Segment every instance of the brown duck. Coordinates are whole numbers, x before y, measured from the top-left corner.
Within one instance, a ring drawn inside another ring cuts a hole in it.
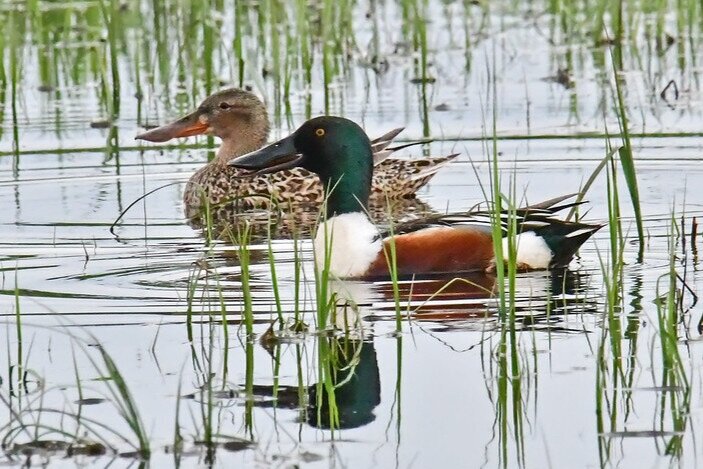
[[[270,174],[245,177],[246,171],[227,165],[228,160],[263,147],[267,140],[270,127],[266,108],[261,100],[252,93],[241,89],[232,88],[219,91],[206,98],[195,111],[171,123],[141,133],[135,138],[152,142],[163,142],[176,138],[207,134],[219,137],[223,141],[215,158],[193,174],[185,187],[184,200],[187,211],[192,213],[207,203],[217,205],[234,199],[245,208],[266,205],[272,197],[282,206],[318,204],[324,200],[324,189],[317,175],[301,168],[284,169]],[[382,199],[387,196],[394,199],[414,197],[415,192],[426,184],[438,170],[455,158],[456,154],[436,158],[404,159],[389,157],[395,151],[421,142],[390,148],[391,141],[404,129],[400,128],[392,131],[372,141],[375,168],[373,173],[372,196]]]

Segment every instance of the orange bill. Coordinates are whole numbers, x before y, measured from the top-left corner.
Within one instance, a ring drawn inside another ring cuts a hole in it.
[[[172,139],[177,138],[199,135],[206,133],[209,127],[208,123],[203,123],[200,118],[200,113],[196,111],[176,121],[147,131],[137,135],[135,138],[152,142],[165,142]]]

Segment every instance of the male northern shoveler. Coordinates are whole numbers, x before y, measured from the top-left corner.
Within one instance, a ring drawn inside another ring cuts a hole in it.
[[[314,242],[315,257],[320,267],[327,259],[330,273],[338,277],[387,277],[389,272],[385,253],[391,248],[391,242],[395,244],[397,270],[400,275],[455,272],[476,270],[491,271],[495,266],[490,212],[443,215],[396,226],[392,237],[387,233],[382,233],[370,222],[365,210],[371,191],[373,160],[371,143],[362,129],[352,121],[338,117],[324,116],[309,120],[290,136],[259,150],[232,160],[229,164],[234,167],[259,173],[297,166],[318,174],[328,192],[325,221],[318,229]],[[557,205],[569,196],[565,196],[518,210],[516,214],[517,234],[516,262],[521,269],[544,269],[566,265],[584,242],[602,226],[564,221],[553,217],[554,212],[573,204]],[[507,238],[502,238],[505,247]]]
[[[266,108],[260,99],[248,91],[234,88],[216,92],[203,101],[196,111],[169,124],[139,134],[136,138],[153,142],[164,142],[174,138],[205,134],[212,134],[223,140],[215,159],[194,173],[185,188],[184,201],[187,208],[196,208],[202,206],[204,201],[216,205],[236,198],[242,206],[248,207],[266,204],[271,196],[286,207],[291,201],[294,205],[321,203],[324,198],[323,188],[318,177],[302,168],[291,168],[269,174],[243,179],[243,172],[237,168],[226,165],[228,160],[263,147],[269,134],[269,122]],[[392,141],[403,129],[396,129],[371,142],[376,166],[372,186],[372,193],[377,196],[395,198],[412,197],[418,189],[425,185],[437,171],[458,155],[450,155],[445,157],[408,160],[388,157],[396,150],[410,145],[405,145],[394,148],[388,148]]]

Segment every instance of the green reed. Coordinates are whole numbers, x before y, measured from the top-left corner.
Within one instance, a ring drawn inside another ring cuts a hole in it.
[[[10,84],[10,89],[11,99],[10,104],[12,123],[12,137],[13,169],[16,173],[19,167],[19,153],[20,149],[18,107],[19,92],[22,69],[20,53],[21,53],[20,45],[23,32],[20,22],[21,15],[13,10],[9,13],[9,38]]]
[[[682,319],[680,311],[681,297],[681,291],[678,287],[678,281],[676,247],[676,233],[677,229],[675,212],[672,211],[668,233],[668,248],[669,270],[659,278],[656,285],[657,298],[656,302],[662,366],[662,374],[660,386],[664,389],[671,389],[671,392],[662,392],[660,400],[660,430],[664,430],[665,421],[664,417],[668,399],[668,404],[670,419],[675,433],[666,444],[665,454],[680,458],[683,454],[683,439],[690,413],[691,386],[687,375],[687,371],[679,350],[679,325]],[[682,231],[681,236],[686,236]]]
[[[123,88],[129,81],[120,76],[120,70],[128,70],[147,81],[146,93],[153,93],[167,110],[189,96],[191,100],[215,89],[220,78],[240,86],[252,79],[260,88],[273,89],[273,107],[279,111],[285,105],[287,116],[292,112],[290,98],[296,89],[311,89],[319,78],[325,88],[325,110],[335,109],[329,85],[349,69],[354,52],[359,49],[352,20],[362,7],[348,0],[337,2],[326,0],[314,4],[301,0],[291,3],[269,0],[255,6],[231,0],[204,3],[187,0],[180,2],[121,2],[117,0],[100,0],[94,4],[68,3],[42,11],[42,2],[30,1],[28,22],[19,6],[2,13],[10,33],[0,41],[0,49],[5,44],[6,56],[23,58],[29,48],[40,45],[43,51],[29,69],[37,69],[44,87],[50,88],[98,82],[99,99],[106,113],[115,117],[132,96]],[[683,0],[676,2],[622,0],[618,2],[562,2],[544,1],[545,10],[552,15],[551,36],[555,56],[569,68],[584,67],[585,56],[572,51],[586,42],[592,50],[597,69],[605,74],[610,67],[603,58],[604,45],[613,43],[616,73],[641,68],[649,56],[660,62],[670,41],[680,50],[680,71],[695,70],[686,60],[695,60],[701,21],[701,7],[696,0]],[[424,135],[430,134],[431,77],[429,71],[436,58],[434,15],[427,0],[403,0],[399,6],[403,32],[411,41],[414,54],[409,58],[415,67]],[[473,42],[479,43],[491,31],[488,27],[496,14],[524,14],[517,2],[505,2],[500,10],[465,0],[462,10],[467,19],[464,45],[467,71],[471,68]],[[18,73],[12,93],[21,101],[24,73]],[[312,102],[310,93],[305,93],[305,115],[312,115]],[[578,87],[569,96],[572,111],[577,111]],[[625,92],[616,112],[620,116],[628,106]],[[654,88],[658,86],[657,79],[650,70],[643,70]],[[389,8],[370,9],[374,21]],[[636,206],[635,180],[631,178],[629,185]],[[255,57],[249,58],[251,44],[259,44]],[[272,87],[262,82],[269,73],[273,76]],[[56,47],[56,43],[77,44],[75,48]],[[265,63],[265,74],[253,63]],[[670,25],[663,22],[668,16],[675,19]],[[623,165],[630,165],[632,158],[624,157]],[[651,48],[647,57],[637,55]],[[632,147],[625,143],[624,153]],[[3,60],[0,69],[9,61]]]
[[[203,434],[202,437],[202,443],[205,447],[206,451],[205,458],[206,463],[212,465],[215,460],[215,456],[216,446],[214,437],[216,433],[214,429],[214,400],[213,381],[217,375],[213,367],[214,355],[214,326],[211,320],[207,322],[208,331],[206,335],[207,339],[207,348],[203,348],[203,360],[207,367],[203,371],[202,378],[202,382],[199,388],[200,402],[199,408]],[[201,340],[205,340],[204,336]]]
[[[296,325],[300,323],[300,310],[301,294],[300,288],[302,284],[302,260],[297,228],[294,227],[292,234],[293,241],[294,285],[294,321]]]
[[[110,399],[121,418],[126,422],[136,437],[137,442],[116,430],[111,426],[94,418],[85,417],[82,412],[84,392],[74,349],[71,350],[79,408],[75,412],[70,405],[59,408],[46,407],[45,399],[49,392],[63,391],[63,387],[46,387],[46,379],[28,367],[32,346],[31,341],[22,366],[24,379],[16,393],[11,372],[10,373],[8,398],[0,391],[0,401],[6,408],[11,418],[0,426],[0,447],[11,452],[26,448],[40,447],[51,436],[61,438],[69,453],[75,448],[80,448],[102,452],[106,448],[115,451],[107,437],[110,435],[135,448],[140,458],[148,458],[150,453],[145,431],[130,390],[114,361],[94,336],[89,336],[89,343],[99,350],[101,359],[93,358],[93,348],[88,349],[88,341],[80,339],[67,330],[62,331],[71,341],[78,340],[85,355],[100,377],[98,381],[105,383]],[[73,421],[76,427],[70,428],[66,425]],[[34,383],[35,388],[29,389],[29,383]],[[89,438],[96,438],[99,442],[90,441]],[[8,339],[8,358],[10,356]]]
[[[118,42],[123,40],[118,36],[123,29],[120,12],[120,4],[118,0],[101,0],[100,5],[103,16],[104,23],[107,31],[107,40],[109,47],[109,66],[111,79],[110,83],[111,97],[110,115],[112,120],[120,114],[120,91],[121,87],[120,82],[120,75],[118,58],[119,50]]]
[[[385,195],[387,210],[387,216],[389,225],[388,238],[388,244],[384,242],[383,249],[384,254],[389,271],[393,292],[393,297],[395,305],[395,311],[396,333],[399,334],[402,332],[402,317],[399,287],[399,278],[397,260],[397,254],[394,231],[393,211],[389,195]],[[408,308],[412,298],[412,294],[408,299]]]
[[[623,369],[623,343],[624,335],[621,316],[623,309],[623,269],[625,264],[623,255],[626,241],[621,224],[617,166],[614,159],[617,149],[611,149],[608,141],[606,141],[606,169],[609,247],[606,259],[599,255],[605,293],[605,306],[602,318],[602,325],[596,358],[596,420],[598,439],[599,456],[602,464],[609,460],[611,448],[611,440],[602,436],[608,431],[617,431],[619,399],[626,381]],[[632,348],[630,353],[635,353],[637,348]]]
[[[311,86],[312,82],[312,74],[313,58],[311,48],[311,34],[308,15],[308,4],[306,0],[296,0],[295,5],[295,22],[298,41],[294,50],[288,49],[288,53],[297,55],[300,59],[299,63],[303,73],[303,86]],[[308,119],[311,115],[311,102],[309,93],[306,102],[305,115]]]
[[[412,37],[413,50],[419,56],[414,61],[414,71],[416,75],[411,81],[418,86],[418,93],[420,101],[420,115],[423,126],[423,136],[430,137],[429,90],[429,85],[436,80],[429,75],[429,56],[427,30],[428,4],[426,0],[411,0],[402,2],[403,22],[403,30]]]
[[[180,464],[182,453],[184,439],[181,433],[180,413],[182,396],[182,368],[179,377],[178,385],[176,393],[176,399],[174,423],[173,441],[172,445],[174,462],[174,467],[180,467]]]
[[[276,268],[276,263],[273,248],[273,240],[271,228],[272,228],[272,221],[270,215],[267,225],[267,243],[269,267],[271,275],[271,283],[279,326],[279,327],[283,327],[284,321],[283,316],[283,312]]]
[[[508,437],[512,426],[512,437],[516,447],[516,457],[519,465],[524,464],[525,454],[523,427],[523,375],[520,343],[516,328],[515,293],[516,289],[518,236],[517,225],[514,187],[507,202],[507,210],[499,212],[494,208],[493,233],[495,241],[496,233],[500,232],[501,238],[494,242],[496,270],[500,264],[504,265],[505,278],[502,283],[498,282],[498,293],[501,306],[499,310],[500,320],[500,330],[498,347],[495,351],[498,369],[497,386],[498,397],[496,402],[498,415],[503,466],[508,467]],[[501,214],[507,214],[507,232],[503,235]]]
[[[0,122],[5,122],[5,105],[7,98],[7,84],[8,80],[7,76],[7,72],[5,64],[5,58],[9,48],[5,34],[0,35],[0,105]],[[4,130],[4,126],[0,126],[0,139],[3,139]],[[5,16],[0,15],[0,19],[5,20]]]
[[[237,81],[239,87],[244,87],[245,68],[245,64],[243,40],[243,29],[242,24],[246,19],[246,10],[245,12],[244,2],[235,2],[234,17],[234,30],[233,47],[237,61],[238,78]]]
[[[248,340],[245,345],[245,358],[246,362],[245,373],[245,391],[246,395],[244,409],[244,418],[245,430],[248,431],[249,438],[253,440],[254,436],[254,421],[253,417],[254,401],[254,391],[253,393],[255,364],[254,359],[254,341]]]
[[[319,331],[327,329],[331,309],[336,302],[336,292],[330,292],[330,284],[331,276],[329,268],[330,268],[333,238],[333,230],[324,222],[319,224],[317,230],[323,229],[324,252],[322,254],[322,260],[317,257],[321,254],[313,252],[315,263],[314,275],[315,279],[316,311],[316,326]],[[326,213],[326,200],[321,209],[321,213]]]
[[[79,370],[75,352],[75,348],[72,343],[71,351],[73,368],[75,379],[75,383],[78,394],[78,400],[79,404],[78,409],[76,413],[76,428],[74,438],[74,440],[78,440],[81,428],[82,404],[84,398],[82,381]]]
[[[219,275],[215,272],[216,289],[218,297],[219,303],[220,320],[221,320],[223,335],[223,368],[222,373],[223,385],[224,387],[228,374],[229,352],[229,327],[228,323],[227,312],[223,290],[219,279]]]
[[[333,73],[333,29],[335,25],[333,23],[333,2],[329,1],[323,1],[322,10],[320,19],[321,31],[322,66],[324,89],[324,105],[325,113],[329,115],[330,109],[330,85],[332,81]]]
[[[620,314],[622,310],[623,289],[623,270],[625,263],[623,258],[626,239],[622,231],[617,172],[613,158],[609,162],[609,170],[607,174],[608,214],[608,227],[610,246],[609,254],[610,258],[609,269],[604,272],[604,284],[606,291],[607,306],[606,315],[611,341],[611,345],[614,356],[617,357],[616,369],[620,370],[621,366],[622,349],[621,347],[622,327],[620,319]]]
[[[131,392],[124,378],[112,357],[102,346],[99,349],[107,375],[113,385],[108,387],[119,412],[137,438],[139,445],[139,453],[143,458],[148,459],[151,454],[149,439],[137,407]]]
[[[616,110],[623,144],[618,150],[619,158],[622,168],[624,177],[626,181],[634,211],[639,243],[639,248],[638,255],[640,259],[644,256],[644,233],[637,178],[629,130],[629,124],[624,96],[624,90],[625,82],[622,76],[623,68],[620,57],[621,50],[616,46],[615,51],[612,55],[613,59],[613,65],[615,76],[615,86],[617,102],[617,106]]]
[[[251,226],[249,222],[245,220],[244,226],[238,225],[236,239],[231,240],[237,245],[237,256],[240,266],[241,287],[243,306],[242,317],[246,332],[247,340],[253,339],[253,302],[250,281],[250,254],[249,247],[251,239]]]
[[[15,269],[15,286],[14,290],[15,310],[15,322],[17,345],[17,366],[16,364],[18,383],[20,386],[24,379],[23,362],[23,350],[22,346],[23,342],[22,329],[22,319],[20,303],[20,295],[18,281],[18,273]]]
[[[498,298],[499,332],[499,342],[494,352],[497,366],[496,389],[497,394],[496,405],[498,431],[500,446],[499,453],[503,468],[509,465],[508,445],[512,430],[512,438],[515,444],[517,463],[522,466],[525,461],[525,453],[523,423],[523,380],[526,376],[522,369],[521,348],[516,328],[515,294],[516,290],[518,236],[516,192],[514,178],[511,179],[509,196],[503,195],[500,172],[497,129],[498,123],[497,88],[494,51],[491,79],[491,145],[488,156],[489,164],[491,233],[494,255],[494,265]]]

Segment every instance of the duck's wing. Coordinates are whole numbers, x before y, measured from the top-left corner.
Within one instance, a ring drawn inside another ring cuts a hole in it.
[[[375,167],[373,176],[372,189],[373,193],[396,199],[407,197],[411,197],[431,179],[437,172],[456,158],[458,154],[446,155],[448,156],[416,159],[387,158]]]
[[[565,221],[555,216],[556,212],[574,206],[577,202],[557,205],[569,197],[551,199],[543,203],[521,208],[512,213],[505,211],[500,213],[500,228],[503,236],[507,236],[509,229],[509,224],[515,223],[516,234],[519,236],[530,232],[544,241],[552,252],[551,265],[556,266],[566,265],[584,242],[604,225]],[[466,212],[438,215],[399,224],[382,232],[379,236],[387,239],[391,234],[396,235],[415,233],[437,227],[450,227],[458,229],[469,229],[488,233],[492,232],[496,219],[496,214],[486,210],[474,210]]]

